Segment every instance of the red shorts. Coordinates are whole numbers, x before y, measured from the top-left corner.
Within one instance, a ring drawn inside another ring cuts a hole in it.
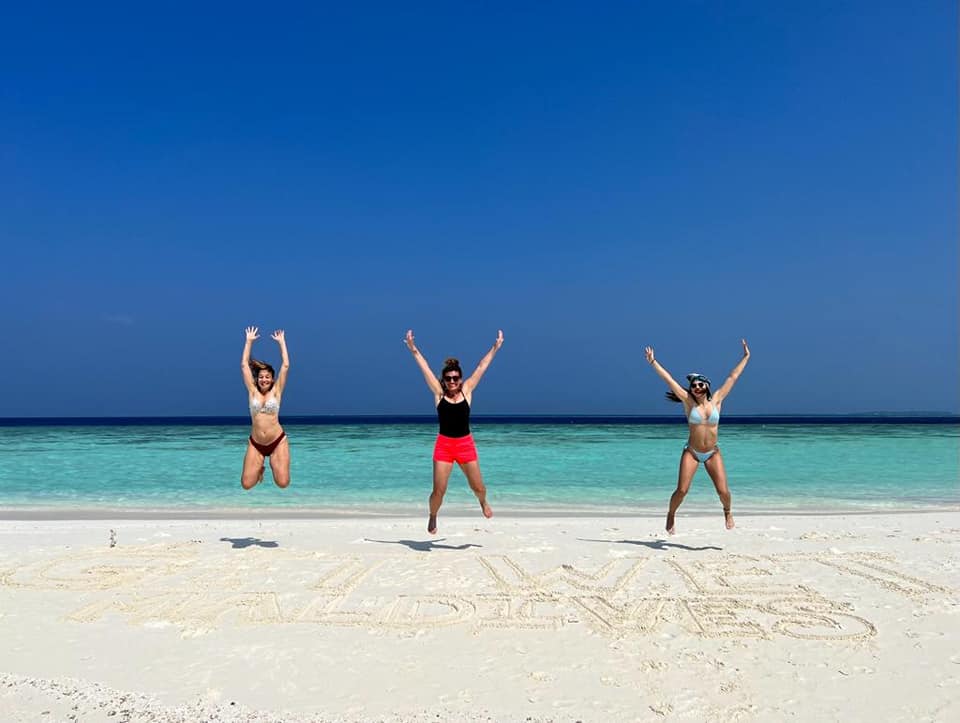
[[[453,462],[464,463],[478,460],[478,455],[472,435],[457,438],[438,435],[436,440],[433,457],[434,461],[453,463]]]

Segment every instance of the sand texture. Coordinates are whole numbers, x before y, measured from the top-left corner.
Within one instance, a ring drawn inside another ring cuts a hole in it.
[[[678,535],[662,534],[662,517],[609,518],[441,517],[438,536],[425,533],[425,518],[288,520],[8,520],[0,523],[0,720],[7,721],[821,721],[960,721],[960,511],[902,514],[740,516],[737,529],[726,532],[721,515],[678,517]]]

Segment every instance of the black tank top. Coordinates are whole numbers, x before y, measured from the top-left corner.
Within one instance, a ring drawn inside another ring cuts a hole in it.
[[[453,438],[464,437],[470,434],[469,422],[470,408],[465,396],[463,401],[459,403],[448,402],[444,396],[437,405],[439,425],[439,434],[444,436]]]

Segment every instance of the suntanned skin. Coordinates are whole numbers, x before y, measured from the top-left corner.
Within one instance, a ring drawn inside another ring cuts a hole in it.
[[[430,390],[433,394],[436,407],[442,398],[453,404],[465,402],[472,405],[473,393],[497,352],[503,344],[504,339],[502,330],[500,330],[493,345],[480,361],[473,373],[465,380],[446,381],[442,384],[434,374],[425,358],[416,346],[413,330],[408,330],[404,340],[419,367]],[[429,516],[427,530],[430,534],[437,534],[437,517],[446,492],[453,463],[433,460],[433,487],[429,500]],[[471,489],[477,497],[484,517],[490,518],[494,515],[492,509],[485,499],[487,493],[477,460],[469,462],[458,463],[465,475]]]
[[[246,339],[241,361],[241,371],[250,399],[257,399],[262,405],[271,396],[281,402],[287,379],[290,363],[283,330],[277,330],[270,337],[279,344],[282,362],[276,381],[268,370],[260,370],[255,379],[250,366],[250,355],[253,342],[260,337],[258,327],[246,327]],[[268,445],[279,437],[283,431],[277,414],[256,413],[251,415],[251,437],[259,444]],[[263,479],[265,456],[248,441],[241,476],[241,486],[248,491]],[[290,484],[290,457],[288,440],[285,436],[270,455],[270,463],[274,481],[278,487],[285,488]]]
[[[723,507],[726,529],[733,529],[735,525],[731,510],[732,501],[722,455],[718,447],[718,426],[690,423],[686,450],[681,454],[677,487],[671,497],[666,520],[666,531],[671,535],[675,534],[675,515],[689,489],[699,461],[691,449],[704,453],[716,449],[715,453],[703,464],[713,482]],[[707,399],[707,387],[696,381],[687,389],[678,384],[664,367],[656,360],[653,348],[648,346],[645,350],[646,360],[683,404],[685,413],[689,420],[691,411],[696,407],[702,419],[707,420],[715,409],[719,412],[723,401],[727,397],[749,361],[750,353],[746,340],[742,340],[743,356],[717,391],[712,394],[712,399]]]

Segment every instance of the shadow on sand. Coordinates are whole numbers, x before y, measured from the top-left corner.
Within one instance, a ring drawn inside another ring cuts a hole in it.
[[[471,543],[466,543],[459,545],[451,545],[437,544],[446,538],[440,538],[436,541],[428,540],[421,541],[404,539],[400,540],[378,540],[367,538],[363,538],[367,542],[373,542],[383,544],[396,544],[403,545],[414,551],[425,552],[429,552],[435,549],[458,550],[463,550],[474,547],[478,548],[483,546],[482,545]]]
[[[234,549],[245,548],[255,546],[266,548],[275,548],[279,547],[279,543],[275,541],[263,540],[254,537],[236,538],[221,537],[220,541],[232,543],[231,544]]]
[[[620,544],[629,544],[647,547],[654,550],[666,550],[672,548],[690,551],[704,551],[709,550],[718,551],[722,551],[723,547],[710,546],[694,547],[659,539],[646,541],[644,540],[604,540],[598,539],[576,538],[580,541],[609,543]]]

